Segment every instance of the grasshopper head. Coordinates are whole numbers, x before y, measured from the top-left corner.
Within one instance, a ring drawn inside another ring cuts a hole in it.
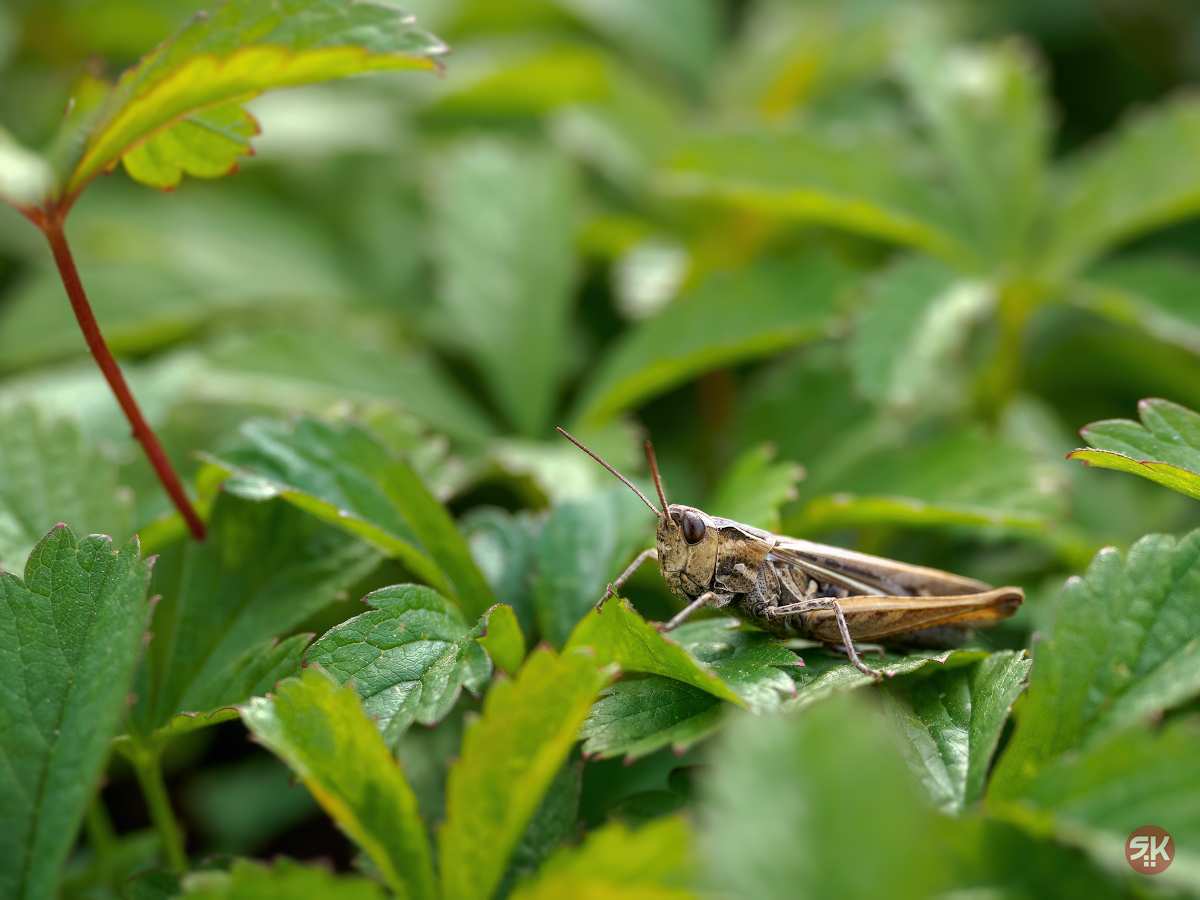
[[[658,516],[657,545],[661,573],[671,590],[680,597],[694,597],[709,589],[714,579],[717,559],[718,531],[712,519],[700,510],[688,506],[667,504],[652,444],[647,440],[645,449],[661,507],[657,508],[635,485],[606,462],[562,429],[557,428],[561,434],[602,465],[631,489]]]
[[[695,597],[709,589],[714,581],[718,552],[718,530],[709,516],[702,511],[688,506],[673,504],[666,507],[668,515],[660,517],[657,532],[657,545],[660,568],[664,579],[673,592],[682,597]]]

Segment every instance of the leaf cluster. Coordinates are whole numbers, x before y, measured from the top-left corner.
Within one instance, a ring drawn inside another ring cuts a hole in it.
[[[1198,101],[1187,89],[1122,112],[1146,84],[1104,35],[1133,35],[1119,11],[985,11],[958,4],[576,0],[420,4],[421,20],[368,0],[227,0],[201,16],[191,0],[91,0],[0,9],[0,655],[0,796],[0,894],[22,898],[477,898],[604,897],[1129,896],[1200,895],[1196,796],[1200,657],[1200,319],[1195,311]],[[759,527],[1025,588],[1022,610],[961,648],[885,648],[880,687],[829,647],[771,636],[721,614],[701,615],[666,635],[653,625],[683,608],[649,565],[597,611],[596,600],[653,536],[654,519],[634,495],[553,432],[561,424],[653,496],[640,444],[654,438],[669,498]],[[206,542],[190,541],[89,360],[58,279],[23,216],[51,232],[70,214],[69,234],[101,328],[209,527]],[[1122,858],[1128,832],[1150,822],[1172,833],[1179,856],[1163,876],[1134,875]],[[1071,45],[1098,55],[1126,88],[1073,95]],[[1155,72],[1195,51],[1182,37],[1161,37]],[[1169,36],[1194,34],[1195,13],[1176,12]]]

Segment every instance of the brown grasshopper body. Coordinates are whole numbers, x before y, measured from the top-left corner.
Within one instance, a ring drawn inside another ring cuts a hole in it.
[[[701,607],[727,608],[740,618],[779,635],[809,638],[841,646],[857,669],[878,678],[878,673],[862,664],[853,641],[884,641],[931,646],[962,643],[971,627],[988,624],[1011,615],[1024,599],[1020,587],[993,588],[981,582],[953,574],[772,533],[679,504],[667,505],[651,444],[647,443],[647,455],[663,509],[659,510],[626,479],[559,428],[560,432],[633,489],[658,517],[656,548],[642,552],[609,588],[599,605],[612,596],[644,561],[657,559],[662,577],[672,592],[688,605],[662,628],[670,631]]]

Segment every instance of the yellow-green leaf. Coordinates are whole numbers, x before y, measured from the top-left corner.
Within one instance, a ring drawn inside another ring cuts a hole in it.
[[[199,129],[211,128],[215,120],[226,133],[214,143],[228,161],[229,142],[245,136],[245,120],[235,126],[231,108],[271,89],[309,84],[372,71],[436,67],[435,58],[447,50],[439,40],[414,28],[412,17],[388,5],[350,0],[299,0],[284,5],[268,0],[227,0],[213,15],[196,15],[174,38],[143,58],[122,76],[66,178],[63,194],[72,198],[98,174],[113,168],[124,156],[134,150],[131,175],[147,174],[154,185],[175,165],[184,172],[220,165],[221,154],[213,159],[214,141],[181,124],[187,122]],[[166,128],[171,136],[154,140]],[[152,146],[138,152],[147,141]]]
[[[607,602],[601,609],[594,610],[577,625],[566,645],[567,649],[588,646],[595,650],[598,663],[618,662],[623,669],[667,676],[699,688],[715,696],[744,707],[746,703],[718,677],[691,656],[682,646],[662,634],[638,614],[625,599]]]
[[[496,679],[485,700],[482,717],[465,733],[460,759],[450,771],[447,783],[446,821],[438,835],[443,900],[487,900],[492,896],[525,829],[571,748],[594,697],[615,675],[614,668],[598,668],[593,654],[584,650],[567,651],[560,657],[545,647],[530,655],[514,681]]]
[[[525,654],[525,639],[522,633],[515,613],[512,607],[502,604],[498,604],[487,611],[482,622],[482,633],[476,639],[483,647],[497,668],[510,674],[515,674],[520,666]]]
[[[123,164],[131,177],[145,184],[166,189],[175,187],[181,180],[184,173],[200,178],[217,178],[237,168],[237,156],[251,154],[250,139],[259,133],[257,121],[238,103],[231,103],[194,114],[159,132],[124,155]]]
[[[562,850],[552,856],[533,878],[518,887],[512,894],[513,900],[554,900],[558,898],[635,898],[639,900],[685,900],[696,896],[683,887],[688,850],[691,840],[686,822],[681,817],[669,817],[651,823],[634,832],[617,821],[591,832],[580,847]]]
[[[282,682],[273,698],[254,698],[241,709],[243,721],[259,741],[288,764],[330,816],[367,853],[393,892],[402,900],[420,900],[434,895],[430,848],[411,787],[351,688],[339,686],[327,673],[312,665],[299,676]]]

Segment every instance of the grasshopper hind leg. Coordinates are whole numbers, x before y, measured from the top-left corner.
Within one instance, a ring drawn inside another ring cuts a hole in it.
[[[877,681],[882,681],[883,677],[881,673],[865,665],[859,657],[857,649],[850,637],[849,630],[840,604],[834,598],[813,598],[782,606],[770,607],[763,612],[766,619],[773,619],[802,614],[818,610],[830,610],[834,612],[839,632],[842,639],[841,649],[845,652],[851,664],[862,673],[871,677]]]
[[[867,643],[860,643],[854,644],[856,652],[860,654],[873,653],[878,655],[881,661],[886,660],[886,650],[881,644]],[[832,643],[826,642],[825,646],[838,652],[849,655],[844,645],[839,643]]]

